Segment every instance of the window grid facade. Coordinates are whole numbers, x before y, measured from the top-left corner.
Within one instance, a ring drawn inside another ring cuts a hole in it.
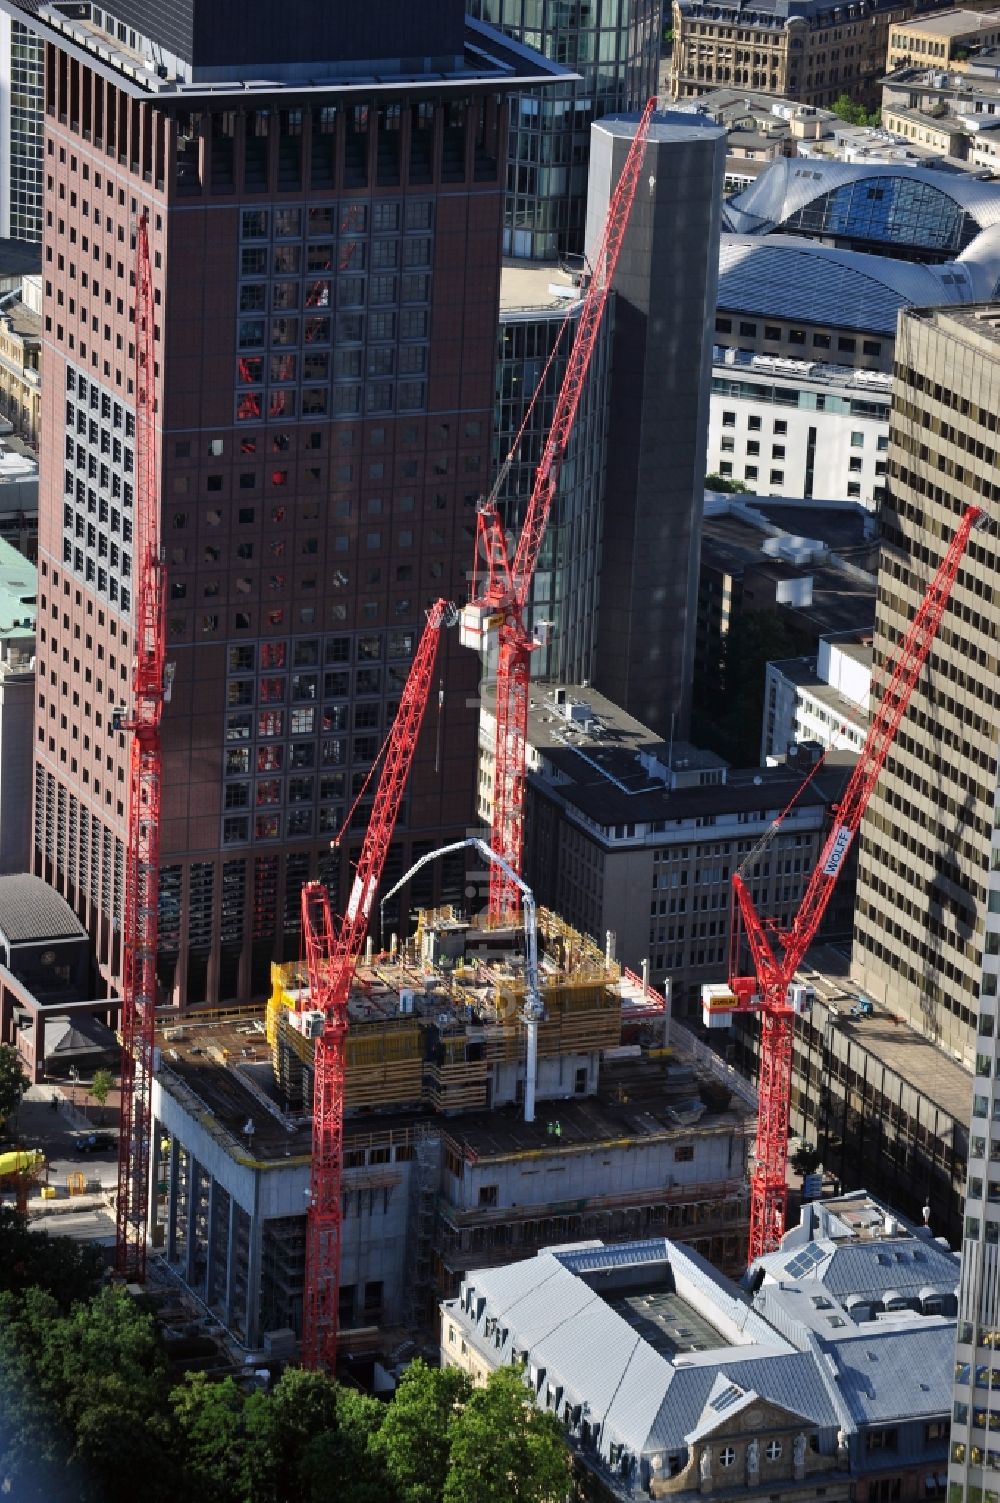
[[[499,68],[457,99],[414,80],[409,100],[294,110],[269,97],[226,98],[195,110],[130,92],[54,44],[45,48],[44,340],[52,362],[42,421],[35,866],[88,920],[103,976],[117,985],[121,863],[115,850],[126,834],[128,740],[112,730],[110,709],[128,696],[130,586],[124,485],[131,482],[131,229],[140,210],[148,211],[157,326],[158,463],[173,697],[164,720],[163,941],[158,962],[164,1000],[183,1006],[267,994],[271,961],[296,955],[301,881],[322,874],[335,898],[367,824],[370,800],[359,801],[349,846],[329,843],[378,756],[427,607],[438,596],[461,599],[472,557],[476,502],[487,477],[494,377],[498,293],[505,107]],[[403,871],[417,842],[429,847],[464,834],[473,808],[476,662],[448,635],[439,648],[445,695],[434,711],[439,741],[418,750],[398,840]],[[322,660],[334,635],[352,644],[347,664]],[[263,342],[240,346],[244,324],[263,322]],[[103,427],[112,442],[106,489],[101,476]],[[333,404],[339,389],[360,394],[342,410]],[[444,892],[443,877],[431,870],[432,897]],[[338,320],[359,320],[353,343]],[[122,497],[113,491],[117,440]],[[311,643],[320,662],[294,660]],[[261,361],[244,380],[240,359]],[[120,542],[111,511],[121,499]],[[339,376],[335,356],[356,362]]]
[[[594,0],[586,6],[566,6],[562,0],[470,0],[468,11],[581,74],[581,82],[512,97],[504,237],[504,253],[521,258],[542,260],[583,253],[590,123],[612,112],[641,110],[650,96],[656,93],[661,36],[661,6],[657,0]]]

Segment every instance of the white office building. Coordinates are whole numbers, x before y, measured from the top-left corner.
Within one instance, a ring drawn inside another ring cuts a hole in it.
[[[713,367],[707,472],[742,483],[755,494],[794,498],[857,501],[873,512],[884,495],[889,431],[891,376],[887,373],[717,348]]]
[[[766,666],[764,711],[761,744],[761,763],[771,765],[786,757],[793,743],[814,742],[826,749],[860,752],[868,729],[873,655],[872,632],[845,632],[822,637],[817,655],[771,662]]]

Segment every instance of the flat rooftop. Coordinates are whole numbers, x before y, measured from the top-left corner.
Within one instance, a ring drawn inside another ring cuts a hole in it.
[[[967,1124],[971,1108],[972,1076],[950,1054],[938,1048],[901,1018],[887,1010],[848,977],[848,960],[842,953],[828,946],[815,946],[800,974],[816,989],[817,997],[815,1006],[832,1015],[835,1027],[875,1059],[886,1066],[955,1121]],[[851,1019],[850,1010],[862,996],[873,1002],[874,1013],[867,1018]]]
[[[37,568],[10,544],[0,538],[0,636],[23,636],[33,634],[35,629],[37,598]]]
[[[735,1097],[728,1100],[713,1078],[691,1066],[637,1055],[620,1060],[606,1060],[602,1065],[599,1091],[593,1096],[538,1103],[535,1122],[524,1122],[523,1111],[513,1105],[438,1121],[450,1137],[481,1160],[500,1159],[534,1151],[574,1151],[595,1144],[682,1136],[686,1130],[738,1131],[753,1120],[751,1111]],[[550,1120],[560,1125],[557,1139],[547,1132]]]
[[[749,571],[779,581],[812,578],[812,600],[809,605],[787,604],[780,607],[804,626],[820,635],[868,627],[874,623],[876,581],[874,576],[845,568],[832,559],[797,564],[765,554],[762,547],[766,534],[750,521],[728,512],[724,515],[706,515],[703,522],[702,569],[710,568],[740,580]],[[816,529],[808,529],[804,536],[816,537]]]
[[[549,309],[560,313],[581,301],[581,290],[570,273],[558,263],[531,263],[507,259],[503,262],[501,274],[500,303],[501,316],[519,312],[534,312]]]
[[[594,1096],[539,1103],[535,1122],[524,1122],[523,1109],[513,1105],[444,1117],[423,1109],[346,1113],[345,1144],[377,1134],[407,1134],[420,1123],[432,1123],[466,1153],[478,1159],[500,1159],[527,1154],[575,1153],[594,1145],[681,1137],[693,1131],[743,1132],[752,1126],[754,1113],[701,1067],[633,1054],[621,1060],[606,1060],[602,1066],[600,1089]],[[209,1118],[229,1140],[230,1150],[278,1167],[284,1161],[309,1158],[313,1126],[309,1113],[285,1113],[276,1087],[262,1015],[248,1012],[244,1018],[198,1022],[191,1017],[159,1031],[157,1041],[162,1056],[161,1085],[192,1112]],[[549,1131],[549,1123],[559,1121],[559,1136]]]
[[[217,0],[196,0],[180,7],[149,0],[143,18],[117,29],[112,18],[86,0],[69,5],[33,0],[0,0],[0,9],[134,97],[151,97],[183,108],[198,99],[235,101],[258,96],[411,95],[430,88],[438,96],[497,88],[505,92],[579,79],[575,72],[458,9],[447,0],[414,8],[403,0],[374,0],[370,7],[320,6],[309,0],[287,0],[283,8],[265,0],[244,0],[240,26],[233,30],[231,6],[222,7]],[[35,264],[25,270],[38,270],[41,247],[35,247]],[[377,55],[384,46],[393,49],[386,57]]]
[[[738,372],[740,379],[755,379],[763,385],[774,380],[793,381],[795,388],[833,390],[845,392],[852,396],[877,402],[884,398],[887,416],[892,387],[892,378],[889,372],[873,371],[821,361],[803,360],[788,357],[751,354],[737,348],[717,345],[713,347],[713,375],[720,377]]]
[[[995,29],[1000,25],[1000,10],[982,11],[962,9],[939,12],[931,16],[896,23],[897,28],[910,33],[916,32],[928,36],[953,38],[976,34],[981,31]]]
[[[982,348],[993,358],[997,358],[1000,341],[1000,300],[986,303],[972,304],[957,308],[906,310],[904,316],[933,324],[972,345]]]
[[[830,710],[842,721],[853,726],[863,734],[869,725],[871,713],[835,686],[820,678],[817,673],[816,658],[777,660],[772,665],[784,678],[797,687],[807,689],[811,698]],[[869,649],[868,666],[871,666],[871,650]]]

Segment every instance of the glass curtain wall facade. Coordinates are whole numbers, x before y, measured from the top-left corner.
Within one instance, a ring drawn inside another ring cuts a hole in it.
[[[38,242],[41,238],[42,227],[43,43],[24,24],[0,13],[0,237]]]
[[[593,677],[596,642],[607,437],[609,358],[614,312],[613,295],[602,325],[583,392],[535,578],[530,614],[532,628],[549,623],[532,658],[532,676],[575,684]],[[521,426],[556,340],[559,348],[499,496],[502,516],[518,536],[576,329],[576,314],[567,322],[564,306],[508,310],[502,311],[499,338],[493,472],[498,473]]]
[[[469,13],[493,24],[580,75],[580,81],[511,97],[504,241],[504,254],[536,260],[583,253],[591,123],[610,113],[640,109],[656,90],[661,38],[662,0],[467,0]]]
[[[823,194],[788,217],[780,227],[786,232],[835,238],[835,244],[849,244],[860,250],[876,247],[880,253],[892,253],[893,248],[915,258],[942,259],[958,254],[981,232],[976,218],[945,192],[901,175],[861,179]]]

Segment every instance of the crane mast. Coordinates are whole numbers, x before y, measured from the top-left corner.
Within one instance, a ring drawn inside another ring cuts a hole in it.
[[[793,991],[794,976],[818,931],[840,872],[889,753],[919,674],[935,638],[973,527],[986,525],[987,519],[976,506],[967,509],[907,633],[889,660],[888,679],[859,757],[791,926],[778,936],[783,952],[777,957],[741,873],[733,875],[734,914],[730,986],[735,1011],[758,1011],[761,1015],[758,1127],[751,1190],[750,1261],[778,1247],[785,1227],[787,1196],[786,1183],[794,1018],[802,1001]],[[754,965],[754,976],[736,975],[738,953],[737,914],[742,923]]]
[[[115,1272],[127,1279],[141,1282],[145,1276],[151,1145],[151,1087],[157,989],[156,973],[159,885],[159,837],[162,785],[161,724],[165,695],[165,612],[166,580],[159,542],[159,514],[156,475],[154,315],[147,213],[143,210],[136,225],[136,299],[134,319],[136,436],[134,649],[131,717],[113,716],[113,726],[130,733],[130,764],[124,910],[121,935],[122,979],[121,1125],[119,1150]]]
[[[344,1097],[349,992],[366,933],[374,895],[381,878],[431,690],[440,630],[457,619],[453,605],[441,598],[431,609],[404,688],[387,745],[384,763],[344,918],[336,932],[325,886],[310,881],[302,890],[302,918],[309,989],[309,1014],[317,1022],[314,1068],[312,1159],[306,1239],[305,1289],[303,1311],[302,1364],[335,1373],[341,1249]]]
[[[463,613],[463,642],[480,647],[484,630],[498,628],[499,646],[496,689],[495,772],[491,845],[514,874],[522,870],[526,748],[531,652],[536,645],[526,627],[525,614],[559,479],[600,328],[634,199],[655,104],[652,98],[643,111],[609,207],[549,431],[535,476],[524,524],[512,560],[509,556],[497,508],[497,485],[479,510],[475,559],[487,562],[483,592],[478,591],[478,572],[474,576],[473,600]],[[493,864],[490,869],[489,911],[492,921],[517,913],[520,892],[503,865]]]

